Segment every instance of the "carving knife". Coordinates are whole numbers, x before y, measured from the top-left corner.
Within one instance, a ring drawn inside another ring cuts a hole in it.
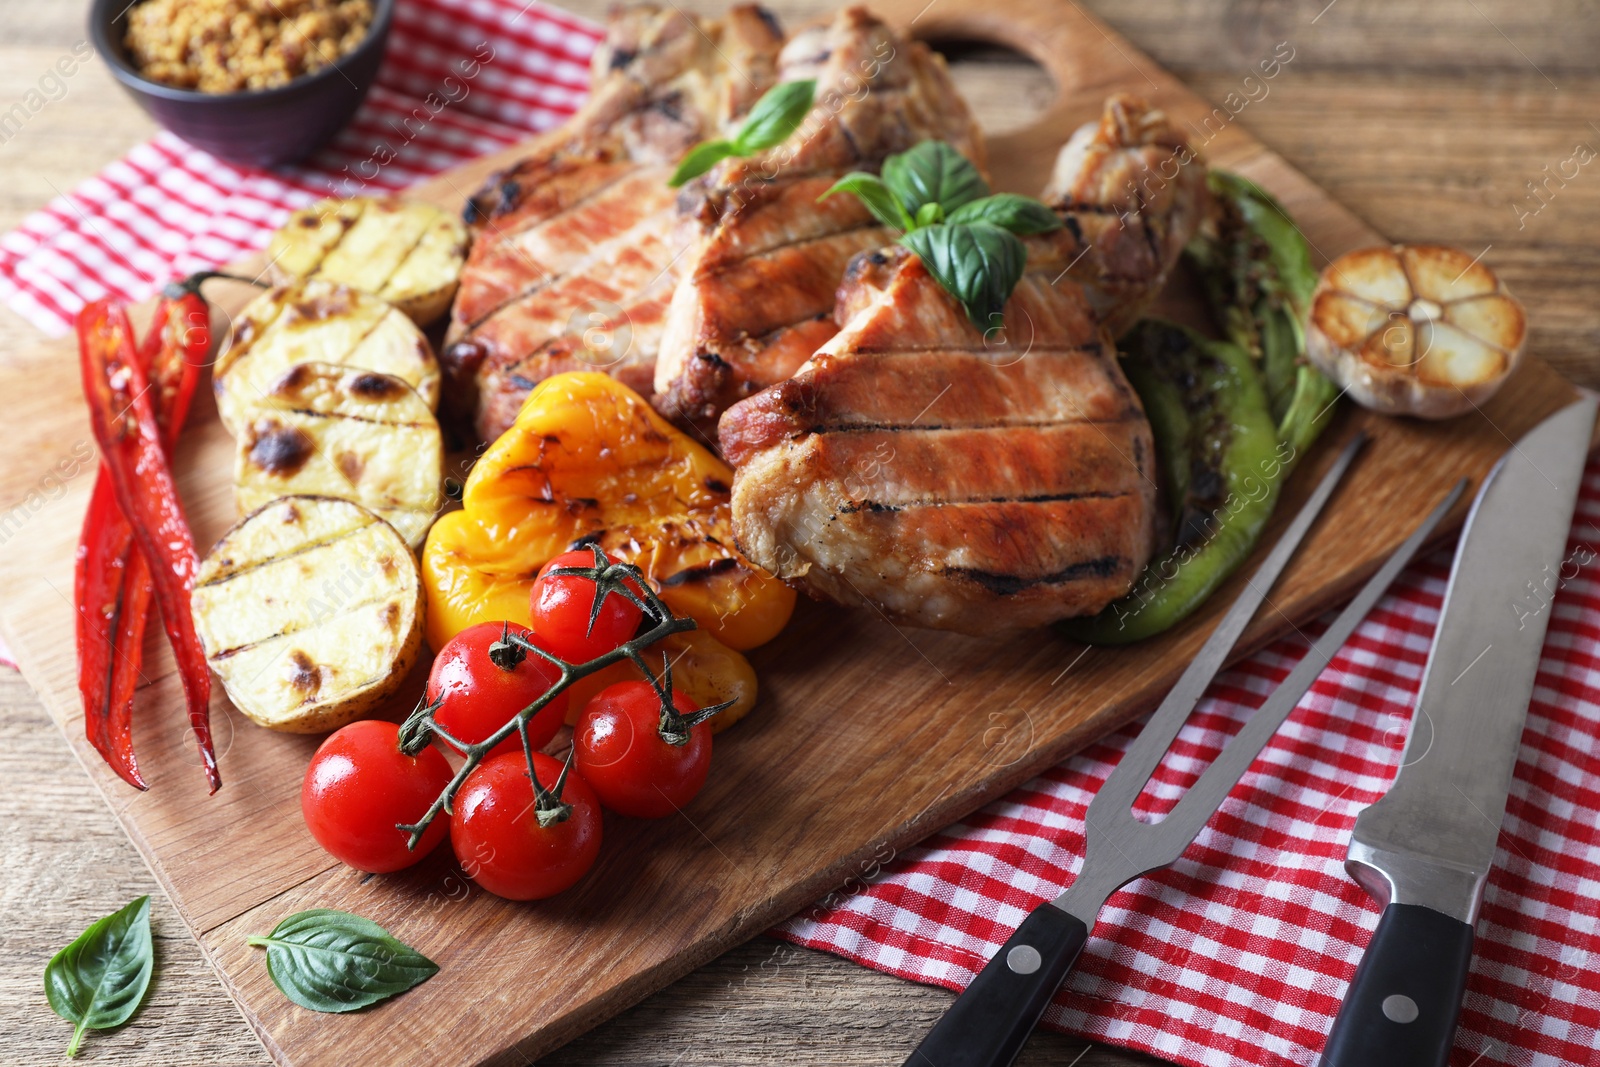
[[[1333,656],[1462,493],[1465,482],[1458,484],[1374,575],[1285,680],[1232,739],[1162,821],[1150,825],[1133,816],[1133,804],[1207,687],[1326,503],[1364,440],[1359,436],[1346,447],[1094,797],[1085,816],[1086,854],[1077,877],[1060,896],[1035,908],[906,1060],[906,1067],[1006,1067],[1013,1062],[1055,992],[1080,955],[1103,904],[1112,893],[1132,879],[1172,863],[1183,853]]]
[[[1446,1067],[1472,955],[1475,922],[1494,855],[1563,556],[1595,418],[1596,400],[1589,396],[1550,416],[1517,442],[1484,482],[1464,527],[1398,776],[1386,795],[1359,814],[1347,853],[1347,871],[1384,908],[1325,1045],[1321,1067]]]

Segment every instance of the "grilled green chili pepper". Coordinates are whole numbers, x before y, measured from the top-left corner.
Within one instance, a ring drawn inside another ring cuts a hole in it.
[[[1250,354],[1263,376],[1279,438],[1293,445],[1297,456],[1312,444],[1330,416],[1339,390],[1306,359],[1304,325],[1317,279],[1306,240],[1278,200],[1247,179],[1225,171],[1213,171],[1207,176],[1215,210],[1185,251],[1198,269],[1214,315],[1227,338]]]
[[[1150,563],[1130,592],[1093,617],[1061,623],[1065,636],[1092,644],[1124,644],[1157,634],[1175,625],[1206,600],[1249,554],[1272,513],[1293,452],[1290,444],[1279,440],[1262,379],[1249,355],[1230,342],[1208,340],[1180,326],[1144,319],[1122,340],[1123,365],[1151,420],[1171,514],[1174,547]]]
[[[1093,618],[1067,621],[1060,628],[1069,637],[1095,644],[1122,644],[1160,633],[1187,617],[1248,558],[1274,508],[1282,481],[1328,421],[1339,393],[1305,357],[1304,320],[1317,278],[1306,241],[1280,204],[1255,184],[1237,175],[1214,171],[1208,177],[1215,210],[1185,251],[1199,270],[1211,309],[1227,340],[1214,342],[1167,322],[1143,321],[1121,341],[1123,366],[1152,423],[1172,524],[1169,550],[1149,565],[1131,592]]]

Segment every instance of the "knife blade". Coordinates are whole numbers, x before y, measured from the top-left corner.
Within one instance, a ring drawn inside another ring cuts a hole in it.
[[[1594,422],[1597,402],[1591,395],[1553,414],[1516,442],[1484,482],[1465,523],[1397,779],[1385,796],[1359,813],[1345,863],[1354,880],[1384,906],[1380,920],[1338,1013],[1323,1052],[1322,1067],[1444,1067],[1449,1056],[1471,959],[1474,927],[1497,842]]]

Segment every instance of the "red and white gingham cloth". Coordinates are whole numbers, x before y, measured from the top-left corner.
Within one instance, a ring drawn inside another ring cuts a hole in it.
[[[1377,917],[1377,907],[1343,874],[1342,859],[1355,814],[1392,782],[1442,599],[1450,555],[1442,552],[1412,567],[1343,649],[1182,860],[1112,897],[1076,971],[1047,1014],[1045,1025],[1204,1067],[1312,1064]],[[64,331],[77,307],[106,293],[141,299],[172,275],[225,263],[261,246],[289,210],[327,192],[354,193],[386,146],[394,155],[368,187],[391,190],[560,121],[582,98],[596,27],[554,9],[507,0],[402,0],[380,81],[350,130],[305,166],[269,174],[220,163],[168,134],[159,135],[0,239],[0,287],[13,307],[47,330]],[[1487,893],[1455,1057],[1456,1067],[1535,1067],[1600,1063],[1600,723],[1600,562],[1590,562],[1558,595],[1495,867]],[[914,980],[962,988],[1034,905],[1068,885],[1081,859],[1084,808],[1138,729],[1121,731],[890,862],[861,891],[831,897],[774,932]],[[1280,641],[1217,679],[1153,782],[1149,811],[1165,811],[1304,653],[1304,638]],[[1588,471],[1572,537],[1573,559],[1594,561],[1600,542],[1600,463]],[[465,93],[425,124],[402,122],[485,44],[494,51]]]

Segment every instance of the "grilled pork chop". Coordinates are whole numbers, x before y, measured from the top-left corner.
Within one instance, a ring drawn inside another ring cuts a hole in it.
[[[1067,282],[1052,288],[1049,275],[1031,272],[1020,282],[1005,309],[1005,342],[983,336],[914,255],[898,247],[857,257],[838,293],[840,332],[791,378],[729,408],[720,421],[721,450],[736,467],[732,519],[738,547],[751,561],[821,597],[846,604],[873,604],[892,620],[977,634],[1024,628],[1097,611],[1130,588],[1152,552],[1156,512],[1155,457],[1149,424],[1081,287]]]
[[[1028,239],[1030,268],[1082,284],[1092,307],[1114,337],[1120,336],[1143,314],[1163,288],[1172,269],[1203,216],[1207,203],[1206,167],[1163,112],[1130,95],[1118,93],[1107,100],[1100,120],[1081,126],[1062,148],[1042,197],[1062,217],[1063,229]]]
[[[782,34],[772,16],[757,6],[735,6],[722,20],[702,20],[678,10],[641,6],[618,10],[593,60],[593,92],[557,146],[493,176],[467,207],[475,238],[454,306],[444,359],[454,387],[474,404],[479,437],[490,441],[511,424],[524,397],[539,380],[565,370],[603,370],[648,395],[666,307],[676,280],[675,192],[666,184],[676,161],[693,143],[720,135],[774,83]]]
[[[825,25],[804,30],[789,41],[779,57],[780,81],[817,79],[816,104],[803,126],[783,144],[750,159],[726,161],[685,191],[681,203],[693,240],[668,316],[654,375],[656,406],[670,419],[705,424],[734,402],[789,376],[835,333],[834,294],[850,258],[888,243],[890,236],[851,195],[816,201],[840,176],[852,170],[876,171],[886,157],[928,139],[946,140],[981,167],[984,161],[982,139],[941,58],[922,44],[904,39],[862,8],[847,8]]]

